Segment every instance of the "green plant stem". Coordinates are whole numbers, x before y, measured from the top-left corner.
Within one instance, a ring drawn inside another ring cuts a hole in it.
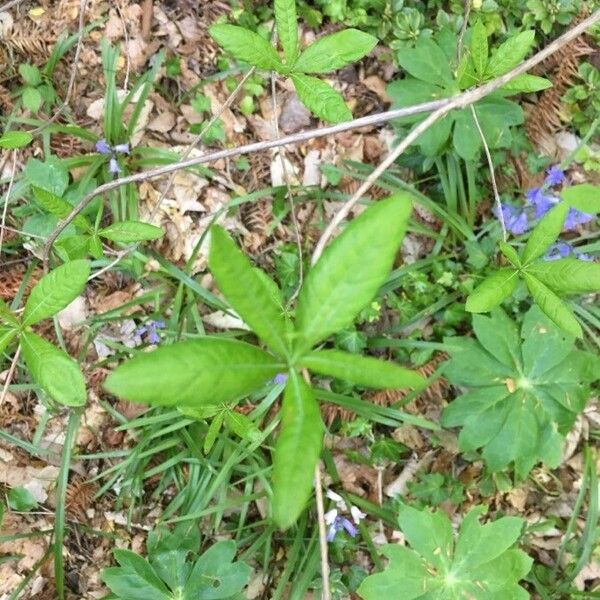
[[[69,415],[59,474],[57,482],[57,496],[55,522],[53,545],[55,580],[56,593],[60,600],[64,600],[65,595],[64,578],[63,545],[64,541],[66,515],[66,493],[68,484],[69,472],[73,446],[78,429],[80,417],[80,412],[72,409]]]

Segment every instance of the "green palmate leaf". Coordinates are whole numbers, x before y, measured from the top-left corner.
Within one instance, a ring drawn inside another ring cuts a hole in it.
[[[86,405],[86,395],[85,382],[77,364],[73,359],[44,339],[32,333],[24,333],[21,337],[22,354],[33,379],[52,399],[61,404],[74,407]]]
[[[523,60],[534,44],[535,32],[529,29],[511,37],[498,48],[492,55],[489,61],[486,72],[487,77],[492,78],[500,76],[519,64]]]
[[[273,460],[273,518],[280,528],[285,529],[292,525],[304,509],[311,495],[315,467],[321,451],[323,427],[318,404],[311,390],[298,373],[292,370],[289,375],[283,400],[281,416],[281,431],[277,439]]]
[[[31,188],[38,203],[49,213],[61,219],[66,217],[73,211],[73,206],[68,202],[57,196],[51,192],[32,184]],[[72,221],[75,226],[83,230],[87,230],[91,227],[89,221],[83,215],[79,215]]]
[[[24,309],[22,320],[23,326],[30,326],[44,319],[52,316],[70,304],[83,290],[90,274],[91,266],[89,261],[77,260],[65,264],[58,267],[40,279],[31,292]]]
[[[12,340],[17,336],[18,330],[14,328],[10,327],[0,326],[0,355],[6,349]]]
[[[317,78],[297,73],[292,73],[291,77],[300,100],[310,111],[318,117],[324,120],[332,123],[336,123],[350,120],[353,116],[342,96],[327,83]]]
[[[356,384],[378,389],[418,388],[423,386],[425,382],[424,378],[417,372],[399,366],[393,363],[336,350],[323,350],[311,352],[301,358],[300,365],[317,373],[334,377],[352,382]]]
[[[539,460],[552,467],[560,463],[564,438],[588,400],[590,384],[600,377],[600,361],[590,353],[573,351],[573,337],[566,335],[535,305],[525,316],[520,335],[505,313],[498,308],[488,316],[474,316],[473,323],[477,341],[469,338],[457,338],[445,340],[450,359],[444,372],[449,382],[469,390],[452,402],[443,412],[442,424],[447,427],[461,426],[459,445],[463,452],[473,452],[480,449],[489,469],[498,472],[513,463],[518,480],[524,478]]]
[[[0,148],[9,149],[16,149],[21,148],[28,145],[33,140],[33,136],[29,132],[21,131],[9,131],[0,136]]]
[[[488,276],[479,286],[477,286],[467,299],[466,306],[467,311],[476,313],[487,312],[501,304],[504,299],[512,295],[517,286],[518,280],[518,272],[511,268],[503,268]]]
[[[403,600],[423,599],[456,600],[466,598],[481,600],[497,600],[501,599],[525,600],[530,596],[518,583],[530,570],[532,561],[525,553],[512,547],[517,540],[523,527],[523,521],[515,517],[504,517],[494,522],[481,525],[478,519],[485,511],[485,507],[474,507],[464,518],[456,541],[450,521],[442,510],[435,512],[421,511],[403,505],[400,510],[399,524],[411,548],[394,545],[385,546],[382,551],[390,559],[385,571],[367,577],[358,589],[359,595],[366,600],[397,597],[400,590]]]
[[[590,214],[595,214],[600,213],[600,186],[588,184],[581,184],[565,188],[561,191],[561,195],[564,201],[568,203],[572,207],[582,212]]]
[[[412,207],[410,194],[399,193],[374,205],[351,222],[342,233],[324,252],[320,259],[307,275],[299,296],[296,312],[297,331],[299,338],[295,348],[298,355],[302,354],[317,342],[344,328],[363,307],[371,300],[385,280],[391,268],[398,248],[401,243]]]
[[[22,97],[23,105],[29,110],[34,113],[37,113],[41,106],[43,101],[42,97],[40,93],[37,88],[31,87],[27,87],[23,89]]]
[[[441,87],[450,86],[453,82],[453,77],[449,67],[448,60],[441,48],[434,42],[427,38],[421,38],[413,49],[409,47],[400,49],[397,53],[398,62],[402,68],[406,70],[409,74],[418,79]]]
[[[507,243],[502,241],[503,242],[499,242],[499,248],[502,253],[511,263],[515,268],[521,268],[521,261],[516,250],[512,246]]]
[[[488,47],[487,32],[485,27],[479,19],[473,27],[470,48],[471,58],[477,74],[481,77],[483,77],[487,66],[488,58]]]
[[[327,73],[341,68],[362,58],[372,50],[377,43],[377,38],[371,35],[356,29],[345,29],[345,30],[320,38],[303,51],[294,66],[294,70],[303,73]]]
[[[19,321],[12,312],[6,303],[0,298],[0,323],[6,323],[18,328],[20,325]]]
[[[296,9],[296,0],[275,0],[274,5],[275,17],[279,39],[285,55],[287,65],[292,66],[297,58],[298,52],[298,29]]]
[[[600,264],[571,258],[549,261],[540,261],[529,266],[526,271],[557,294],[573,294],[600,291]]]
[[[134,221],[120,221],[98,231],[98,235],[114,242],[138,242],[157,239],[161,237],[164,233],[161,228],[150,224]]]
[[[242,27],[226,24],[219,24],[211,26],[208,32],[218,44],[237,59],[251,64],[261,69],[280,71],[283,66],[275,50],[268,41],[253,32]]]
[[[552,82],[544,78],[527,74],[523,74],[516,77],[504,85],[501,89],[506,92],[517,93],[530,93],[543,90],[552,87]]]
[[[92,238],[88,235],[74,235],[57,240],[54,245],[55,250],[62,260],[68,262],[87,257],[90,252],[90,241]]]
[[[545,254],[550,247],[555,241],[561,232],[569,209],[568,203],[560,202],[549,211],[540,221],[533,230],[530,235],[524,250],[522,260],[525,265]]]
[[[550,289],[535,277],[528,272],[523,272],[523,277],[527,285],[529,292],[536,303],[547,316],[558,326],[576,337],[582,337],[582,332],[581,327],[573,314],[561,299]]]
[[[222,293],[239,315],[273,351],[282,356],[289,356],[289,333],[291,325],[286,318],[280,292],[275,283],[263,272],[253,267],[248,259],[238,248],[232,239],[222,228],[216,226],[211,229],[211,245],[209,259],[209,265]]]
[[[131,360],[119,366],[106,380],[106,389],[113,394],[134,402],[168,406],[214,404],[236,401],[261,386],[285,368],[272,357],[254,346],[234,340],[207,337],[198,340],[179,343],[158,349],[149,353],[139,353]]]

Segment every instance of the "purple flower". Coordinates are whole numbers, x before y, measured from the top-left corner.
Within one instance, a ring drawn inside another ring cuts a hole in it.
[[[325,514],[325,521],[328,526],[327,539],[328,542],[332,542],[339,531],[345,530],[352,537],[356,537],[358,530],[350,520],[345,517],[338,515],[337,509],[334,509]]]
[[[98,140],[95,145],[96,151],[102,154],[111,154],[112,150],[110,146],[103,137],[102,139]]]
[[[514,235],[518,235],[522,234],[528,230],[530,226],[525,210],[514,206],[502,203],[501,205],[502,213],[502,217],[507,230],[511,232]],[[498,211],[494,209],[495,214],[499,219]]]
[[[567,214],[564,225],[564,230],[569,231],[575,229],[580,225],[587,223],[594,219],[594,215],[582,212],[572,208],[570,208]]]
[[[130,153],[130,148],[128,143],[123,143],[125,144],[118,144],[114,146],[113,151],[117,153],[128,154]]]
[[[551,186],[558,185],[562,184],[565,180],[565,176],[563,170],[559,167],[553,164],[546,172],[547,176],[544,183],[547,186]]]
[[[543,216],[556,204],[560,201],[557,197],[545,194],[542,188],[533,188],[526,193],[526,197],[528,201],[535,209],[535,218],[539,219]]]
[[[139,328],[135,331],[135,335],[139,336],[143,336],[145,333],[146,341],[149,343],[154,345],[159,343],[161,339],[159,333],[158,335],[157,329],[164,329],[166,326],[165,322],[160,320],[149,320],[146,324]]]
[[[583,253],[577,253],[575,249],[568,243],[564,242],[559,242],[552,245],[543,259],[547,261],[552,261],[573,256],[578,260],[587,261],[592,261],[593,259],[590,255]]]
[[[108,164],[108,170],[112,173],[120,173],[121,171],[121,167],[119,167],[119,164],[114,156],[112,156]]]

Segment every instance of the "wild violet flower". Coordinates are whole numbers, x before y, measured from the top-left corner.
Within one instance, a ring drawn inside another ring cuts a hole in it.
[[[543,188],[533,188],[526,193],[526,199],[535,209],[535,218],[538,219],[545,215],[552,207],[560,201],[558,197],[545,193]]]
[[[161,340],[160,336],[156,330],[161,329],[167,328],[165,322],[160,320],[149,320],[146,324],[139,328],[135,331],[135,335],[140,337],[144,336],[146,341],[151,344],[158,344]]]
[[[514,235],[519,235],[525,233],[530,227],[529,221],[525,209],[514,206],[508,204],[502,203],[501,206],[503,220],[507,230],[511,232]],[[498,218],[500,216],[495,208],[494,212]]]
[[[345,530],[351,537],[355,537],[358,532],[357,527],[362,519],[367,515],[354,506],[350,506],[351,520],[339,513],[347,512],[348,508],[346,503],[340,495],[328,489],[325,495],[336,503],[336,508],[329,511],[324,515],[325,522],[328,527],[327,538],[328,542],[332,542],[339,531]]]
[[[592,214],[588,214],[572,208],[570,208],[567,214],[564,224],[564,230],[569,231],[575,229],[580,225],[585,224],[589,222],[596,217]]]
[[[130,148],[128,143],[118,144],[112,147],[107,142],[104,137],[96,142],[95,148],[100,154],[111,155],[109,162],[109,171],[114,174],[121,172],[116,155],[119,154],[130,154]]]
[[[286,383],[289,376],[285,373],[279,373],[272,379],[272,383],[276,384],[277,385],[282,385]]]
[[[578,253],[569,243],[563,242],[559,242],[552,245],[543,260],[552,261],[573,256],[579,260],[588,261],[592,261],[593,259],[590,255],[583,253]]]
[[[565,182],[566,177],[562,169],[556,165],[552,165],[546,172],[547,175],[543,185],[550,186],[559,185]]]

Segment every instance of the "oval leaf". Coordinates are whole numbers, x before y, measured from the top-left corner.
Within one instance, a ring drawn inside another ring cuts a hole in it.
[[[317,373],[334,377],[360,385],[377,389],[419,388],[424,386],[425,380],[419,373],[399,366],[393,363],[336,350],[323,350],[310,352],[300,360],[301,365]]]
[[[486,76],[490,78],[497,77],[508,71],[520,63],[527,54],[534,44],[535,32],[532,30],[527,30],[511,37],[499,47],[492,55],[489,61],[486,72]]]
[[[237,59],[254,65],[262,69],[279,71],[283,66],[276,51],[269,42],[257,34],[242,27],[226,24],[219,24],[211,26],[208,32],[218,44]]]
[[[565,188],[561,192],[562,198],[572,207],[582,212],[590,214],[596,214],[600,213],[600,186],[588,184],[582,184]]]
[[[234,241],[222,228],[216,226],[211,229],[211,244],[209,258],[209,265],[222,293],[239,315],[273,351],[282,356],[289,356],[289,345],[287,339],[289,326],[284,316],[285,312],[277,286],[265,273],[253,267],[248,259],[238,248]]]
[[[71,213],[74,207],[67,201],[40,187],[32,185],[31,188],[38,203],[49,213],[61,219],[63,219]],[[87,219],[83,215],[79,215],[72,221],[75,226],[83,230],[89,229],[90,225]]]
[[[600,291],[600,264],[571,258],[549,261],[541,261],[528,267],[527,271],[557,294],[570,294]]]
[[[336,123],[350,120],[353,116],[342,96],[327,83],[319,79],[305,75],[294,73],[291,76],[299,98],[304,105],[315,115],[324,120],[332,123]]]
[[[311,390],[296,371],[289,374],[281,410],[281,431],[277,439],[273,460],[273,498],[272,505],[274,522],[282,529],[290,527],[297,519],[304,509],[312,493],[314,472],[321,451],[323,427],[318,404]]]
[[[510,268],[503,268],[487,277],[467,298],[466,307],[466,311],[477,313],[487,312],[500,305],[502,301],[513,293],[517,285],[518,281],[517,271]]]
[[[31,292],[25,306],[22,321],[24,326],[32,325],[44,319],[52,316],[70,304],[84,289],[92,267],[87,260],[75,260],[58,267],[40,279]]]
[[[19,330],[14,328],[4,326],[0,326],[0,355],[7,348],[10,343],[16,336]]]
[[[285,368],[272,357],[254,346],[234,340],[207,337],[199,340],[183,342],[161,348],[149,353],[139,353],[134,358],[118,367],[108,378],[105,385],[106,389],[113,394],[134,402],[165,406],[215,404],[238,400],[265,384]]]
[[[296,9],[296,0],[275,0],[274,7],[277,30],[280,42],[283,49],[287,65],[290,66],[295,62],[298,52],[298,29]]]
[[[543,90],[552,87],[552,82],[542,77],[526,74],[521,74],[510,81],[499,89],[513,93],[531,93]]]
[[[309,271],[299,296],[296,312],[296,322],[298,337],[296,348],[298,354],[302,354],[317,342],[342,329],[352,321],[356,314],[370,302],[389,274],[398,248],[402,241],[411,209],[411,196],[406,193],[399,193],[372,206],[351,222],[337,239],[326,249],[317,264]]]
[[[116,242],[138,242],[152,240],[160,238],[165,233],[161,228],[150,224],[136,221],[123,221],[112,224],[97,233],[106,239]]]
[[[29,132],[21,131],[10,131],[0,136],[0,148],[9,149],[16,149],[21,148],[28,145],[33,140],[33,136]]]
[[[576,337],[582,338],[582,332],[581,327],[573,314],[560,298],[545,285],[533,276],[524,271],[523,276],[527,284],[528,289],[539,308],[560,328]]]
[[[54,400],[62,405],[76,407],[85,405],[87,396],[84,379],[76,362],[68,355],[44,339],[32,333],[24,333],[21,338],[22,353],[26,364],[34,381]]]
[[[526,244],[523,254],[523,264],[527,264],[545,254],[561,233],[569,208],[567,202],[560,202],[549,211],[540,221],[532,231]]]
[[[354,29],[345,29],[345,30],[320,38],[310,45],[300,56],[294,66],[294,70],[304,73],[326,73],[336,70],[361,59],[373,49],[377,43],[377,38],[367,33]]]

